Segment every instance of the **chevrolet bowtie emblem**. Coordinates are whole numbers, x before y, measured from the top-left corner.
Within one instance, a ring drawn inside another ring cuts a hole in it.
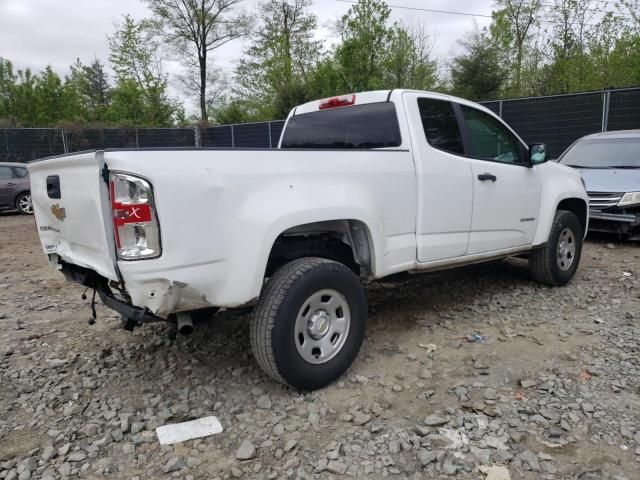
[[[66,212],[64,207],[61,207],[57,204],[55,204],[51,206],[51,211],[54,216],[60,221],[64,221],[66,217]]]

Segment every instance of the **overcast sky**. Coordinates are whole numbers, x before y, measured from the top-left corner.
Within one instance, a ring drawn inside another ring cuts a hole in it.
[[[29,67],[37,71],[49,64],[60,74],[66,74],[69,66],[78,58],[87,63],[96,57],[108,63],[108,44],[106,36],[114,32],[114,24],[126,12],[139,20],[149,14],[143,2],[136,0],[0,0],[0,56],[9,59],[19,68]],[[434,53],[440,59],[446,61],[456,49],[456,43],[466,31],[472,29],[474,20],[482,27],[490,22],[487,18],[415,11],[393,8],[393,19],[423,24],[434,42]],[[390,5],[446,10],[486,15],[491,13],[493,0],[387,0]],[[350,4],[337,0],[314,0],[313,10],[318,17],[322,36],[330,37],[328,26],[349,9]],[[242,41],[237,41],[222,48],[214,54],[216,64],[226,69],[232,69],[244,46]],[[244,8],[250,12],[254,9],[259,0],[243,0]],[[176,66],[169,66],[168,70],[170,74],[175,72]]]

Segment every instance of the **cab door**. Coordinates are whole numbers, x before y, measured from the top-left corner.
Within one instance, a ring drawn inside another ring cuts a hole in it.
[[[465,157],[463,139],[458,120],[453,104],[448,97],[410,92],[406,92],[403,97],[410,127],[418,187],[416,232],[417,260],[422,263],[464,256],[467,252],[472,218],[473,181],[470,160]]]
[[[466,105],[459,105],[461,124],[472,172],[474,185],[473,192],[473,212],[468,252],[470,255],[531,245],[537,225],[541,190],[537,169],[531,168],[528,161],[528,149],[508,127],[498,118],[482,110]]]

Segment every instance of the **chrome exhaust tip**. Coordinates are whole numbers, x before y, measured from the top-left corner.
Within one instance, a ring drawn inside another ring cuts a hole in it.
[[[180,334],[184,336],[192,335],[194,328],[192,318],[190,313],[179,313],[175,316],[177,316],[177,329]]]

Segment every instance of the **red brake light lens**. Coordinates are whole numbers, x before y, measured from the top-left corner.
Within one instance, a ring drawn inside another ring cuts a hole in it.
[[[122,226],[128,224],[152,222],[150,206],[145,204],[139,205],[127,205],[114,202],[112,204],[114,226]]]
[[[158,257],[161,253],[159,228],[156,214],[152,188],[149,182],[142,178],[129,174],[117,172],[110,172],[109,194],[110,196],[114,236],[118,257],[123,260],[137,260]]]
[[[355,105],[356,95],[345,95],[337,97],[330,98],[325,100],[320,103],[319,109],[322,110],[341,107]]]

